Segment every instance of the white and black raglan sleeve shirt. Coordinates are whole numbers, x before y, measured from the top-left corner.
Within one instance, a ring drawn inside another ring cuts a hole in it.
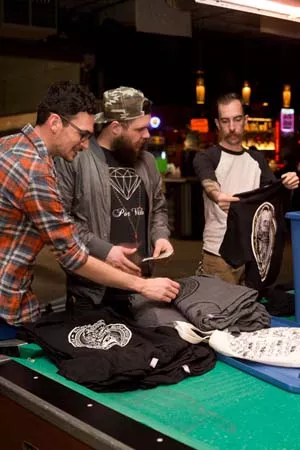
[[[264,186],[275,181],[275,177],[269,168],[263,154],[255,150],[243,150],[239,152],[234,152],[226,149],[219,145],[217,145],[197,154],[194,161],[194,166],[196,174],[202,184],[204,180],[213,180],[218,182],[221,192],[233,194],[250,191]],[[215,202],[208,198],[204,190],[205,227],[203,235],[203,249],[218,256],[219,254],[219,249],[224,237],[226,231],[227,215]]]

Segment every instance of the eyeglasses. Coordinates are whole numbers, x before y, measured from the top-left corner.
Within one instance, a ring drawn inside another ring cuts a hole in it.
[[[80,136],[80,140],[83,142],[90,139],[93,135],[93,133],[87,130],[83,130],[81,129],[71,121],[67,119],[64,115],[59,114],[60,117],[71,126],[71,127],[77,131]]]

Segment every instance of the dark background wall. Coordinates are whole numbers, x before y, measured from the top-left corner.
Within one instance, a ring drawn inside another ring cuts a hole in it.
[[[210,115],[213,102],[219,93],[230,90],[240,91],[244,81],[248,79],[252,88],[252,101],[254,105],[263,101],[270,102],[269,113],[275,116],[279,111],[282,101],[282,89],[285,82],[292,85],[292,106],[298,110],[300,103],[300,70],[298,62],[300,51],[300,41],[273,37],[264,35],[251,37],[234,34],[219,33],[210,31],[194,32],[193,38],[187,38],[135,32],[134,28],[126,27],[111,19],[106,20],[100,27],[96,25],[92,16],[87,14],[74,21],[69,17],[61,18],[59,34],[38,42],[0,39],[0,54],[19,54],[28,56],[28,64],[31,57],[80,61],[84,53],[90,52],[96,55],[96,67],[90,72],[89,82],[92,89],[98,97],[106,89],[120,85],[134,85],[142,90],[159,106],[195,107],[195,82],[197,69],[204,70],[206,89],[206,113]]]
[[[109,21],[99,29],[99,45],[95,47],[99,70],[104,71],[103,88],[108,88],[124,83],[136,85],[145,91],[159,105],[170,105],[191,106],[195,104],[195,87],[196,71],[200,69],[205,71],[206,97],[207,105],[211,105],[219,94],[229,90],[240,91],[245,80],[250,82],[252,89],[252,105],[268,101],[270,113],[276,114],[282,106],[282,90],[284,84],[292,84],[292,105],[297,110],[300,103],[300,69],[298,61],[300,50],[300,41],[266,35],[247,37],[241,35],[211,32],[213,31],[195,32],[192,39],[187,38],[140,33]]]
[[[248,80],[252,88],[252,94],[251,99],[252,103],[269,102],[273,114],[282,107],[282,90],[284,84],[292,84],[292,106],[297,109],[300,102],[300,87],[299,82],[300,72],[298,60],[300,51],[300,42],[296,40],[262,36],[249,38],[232,34],[206,32],[195,37],[195,52],[197,56],[197,47],[202,49],[202,63],[206,75],[207,95],[208,103],[222,91],[231,90],[236,90],[240,91],[244,81]]]

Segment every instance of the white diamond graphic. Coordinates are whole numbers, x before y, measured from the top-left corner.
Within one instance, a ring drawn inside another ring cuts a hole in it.
[[[109,168],[110,178],[110,183],[113,189],[117,191],[125,200],[129,200],[134,193],[138,188],[141,182],[141,180],[134,169],[130,168]]]

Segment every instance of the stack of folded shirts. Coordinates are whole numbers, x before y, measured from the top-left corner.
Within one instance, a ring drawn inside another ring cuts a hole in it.
[[[201,276],[194,276],[178,280],[181,286],[180,293],[173,303],[187,320],[193,324],[202,331],[212,331],[217,329],[221,330],[228,329],[234,331],[253,331],[270,326],[270,316],[263,305],[257,302],[258,293],[256,290],[243,286],[230,284],[216,277],[205,275]]]

